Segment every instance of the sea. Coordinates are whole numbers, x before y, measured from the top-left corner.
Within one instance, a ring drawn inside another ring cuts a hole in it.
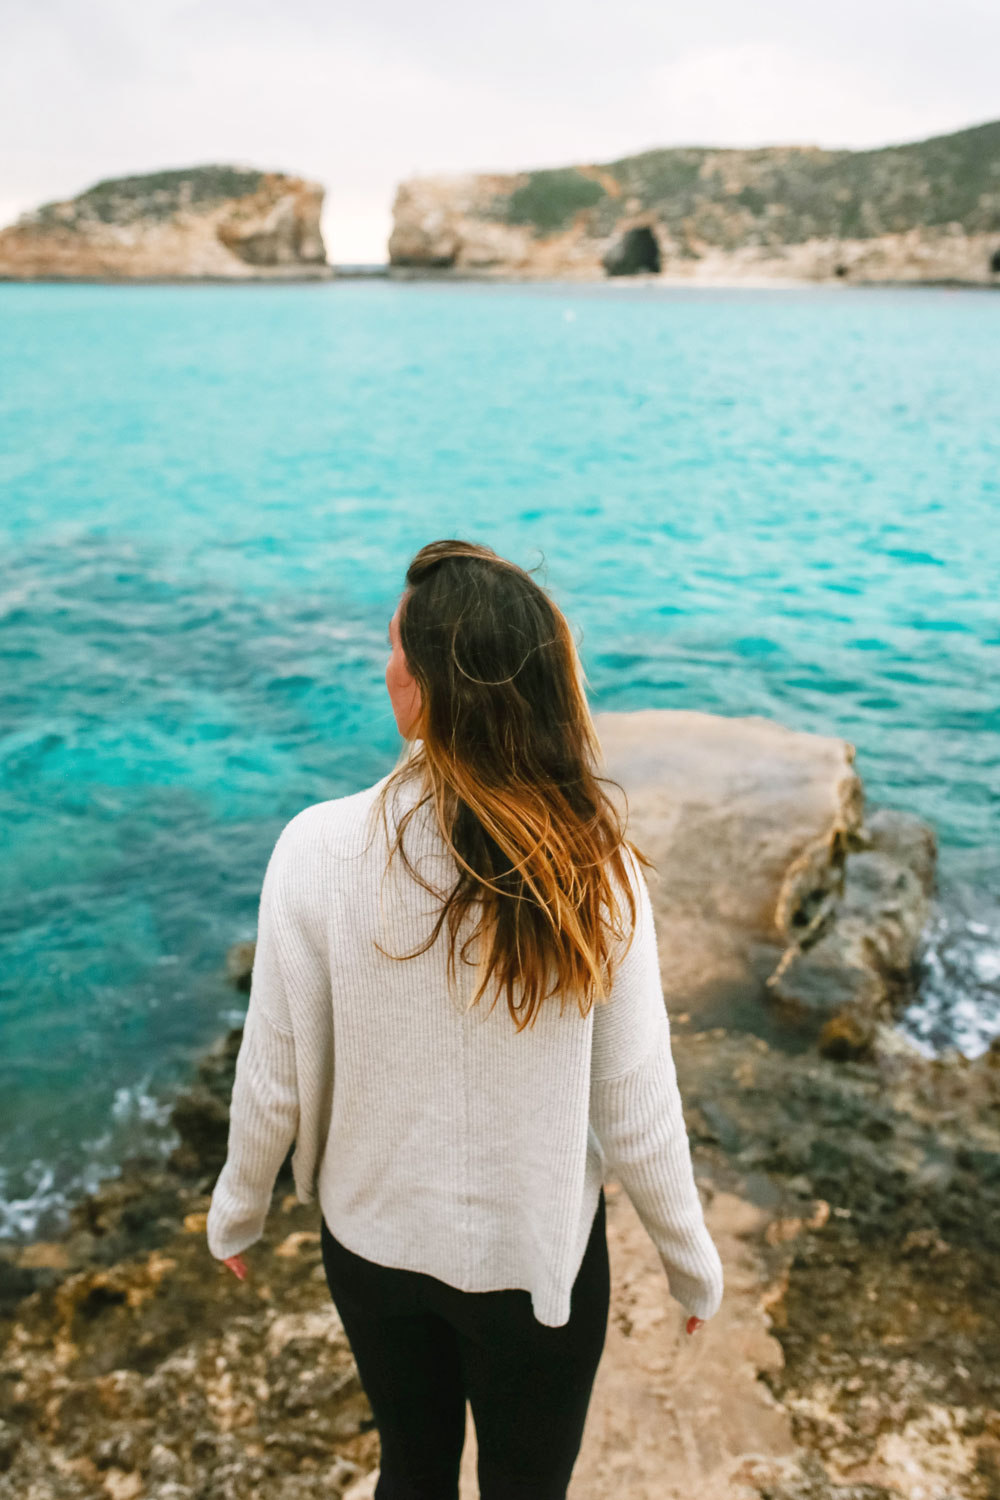
[[[384,686],[387,629],[411,554],[432,538],[481,540],[530,570],[570,617],[596,711],[659,707],[770,717],[792,728],[850,740],[869,806],[901,808],[929,821],[939,841],[938,894],[919,960],[919,995],[898,1024],[927,1053],[981,1054],[1000,1027],[1000,297],[987,290],[934,287],[668,288],[651,283],[451,283],[349,279],[314,285],[0,285],[0,1239],[17,1242],[58,1233],[70,1204],[136,1152],[170,1150],[169,1106],[203,1049],[243,1015],[246,1003],[225,978],[227,948],[254,935],[261,876],[280,827],[305,805],[367,786],[391,768],[401,746]]]

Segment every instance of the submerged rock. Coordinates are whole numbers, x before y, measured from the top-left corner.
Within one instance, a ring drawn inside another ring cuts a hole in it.
[[[281,173],[227,166],[206,166],[102,181],[71,200],[49,203],[23,216],[12,226],[0,231],[0,280],[254,279],[324,278],[332,275],[319,228],[324,193],[321,185]]]

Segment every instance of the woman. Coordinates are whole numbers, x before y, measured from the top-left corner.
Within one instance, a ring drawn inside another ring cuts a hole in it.
[[[283,828],[269,861],[262,888],[252,987],[232,1096],[228,1157],[214,1190],[207,1225],[209,1251],[243,1278],[241,1251],[261,1237],[275,1179],[290,1146],[299,1200],[319,1199],[324,1269],[381,1436],[378,1500],[456,1500],[468,1399],[475,1423],[482,1500],[565,1497],[606,1335],[609,1293],[603,1176],[613,1170],[652,1237],[691,1333],[720,1306],[723,1268],[702,1216],[676,1080],[643,855],[629,839],[595,769],[601,755],[574,640],[564,616],[531,575],[483,546],[446,539],[419,550],[389,627],[388,692],[404,746],[396,768],[368,790],[306,807]]]

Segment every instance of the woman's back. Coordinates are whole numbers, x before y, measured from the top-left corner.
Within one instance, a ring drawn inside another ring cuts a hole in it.
[[[405,751],[394,771],[360,793],[310,805],[287,824],[271,853],[262,889],[251,994],[233,1089],[228,1157],[213,1194],[207,1228],[210,1251],[241,1274],[240,1252],[261,1236],[275,1178],[290,1146],[299,1199],[320,1202],[323,1264],[379,1428],[383,1466],[375,1497],[456,1497],[467,1398],[476,1418],[482,1500],[564,1500],[605,1335],[610,1289],[602,1184],[606,1170],[619,1178],[659,1251],[674,1295],[697,1319],[712,1317],[722,1297],[722,1265],[704,1224],[674,1070],[652,911],[641,862],[597,770],[600,748],[584,691],[585,677],[567,619],[527,572],[479,545],[446,539],[419,550],[391,621],[386,684]]]
[[[703,1223],[674,1073],[648,891],[633,861],[638,924],[607,1001],[587,1010],[547,1001],[530,1027],[517,1031],[503,999],[490,990],[470,1009],[479,970],[461,963],[448,983],[448,933],[404,964],[382,952],[407,954],[425,941],[441,904],[397,861],[391,862],[376,803],[388,776],[362,792],[312,805],[291,820],[276,843],[263,885],[247,1034],[233,1099],[233,1150],[213,1195],[208,1230],[213,1255],[229,1257],[259,1236],[295,1099],[295,1179],[301,1201],[318,1197],[326,1223],[347,1248],[383,1265],[426,1272],[464,1291],[526,1288],[540,1323],[563,1325],[606,1170],[618,1174],[662,1255],[674,1293],[693,1314],[711,1317],[722,1294],[721,1264]],[[454,881],[454,863],[427,803],[406,824],[407,857],[431,887],[445,892]],[[393,788],[388,831],[418,799],[412,783]]]

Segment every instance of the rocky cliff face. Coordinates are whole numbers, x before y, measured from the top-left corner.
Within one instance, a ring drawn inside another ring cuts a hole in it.
[[[422,178],[402,183],[397,192],[388,255],[396,273],[446,271],[468,275],[601,278],[612,275],[654,274],[691,281],[775,279],[818,281],[951,281],[1000,285],[1000,121],[927,141],[866,151],[830,151],[801,146],[740,150],[693,148],[656,150],[611,162],[516,174]]]
[[[331,276],[320,230],[321,185],[285,175],[218,165],[102,181],[74,199],[46,204],[0,232],[0,278],[19,280],[56,279],[284,279]]]

